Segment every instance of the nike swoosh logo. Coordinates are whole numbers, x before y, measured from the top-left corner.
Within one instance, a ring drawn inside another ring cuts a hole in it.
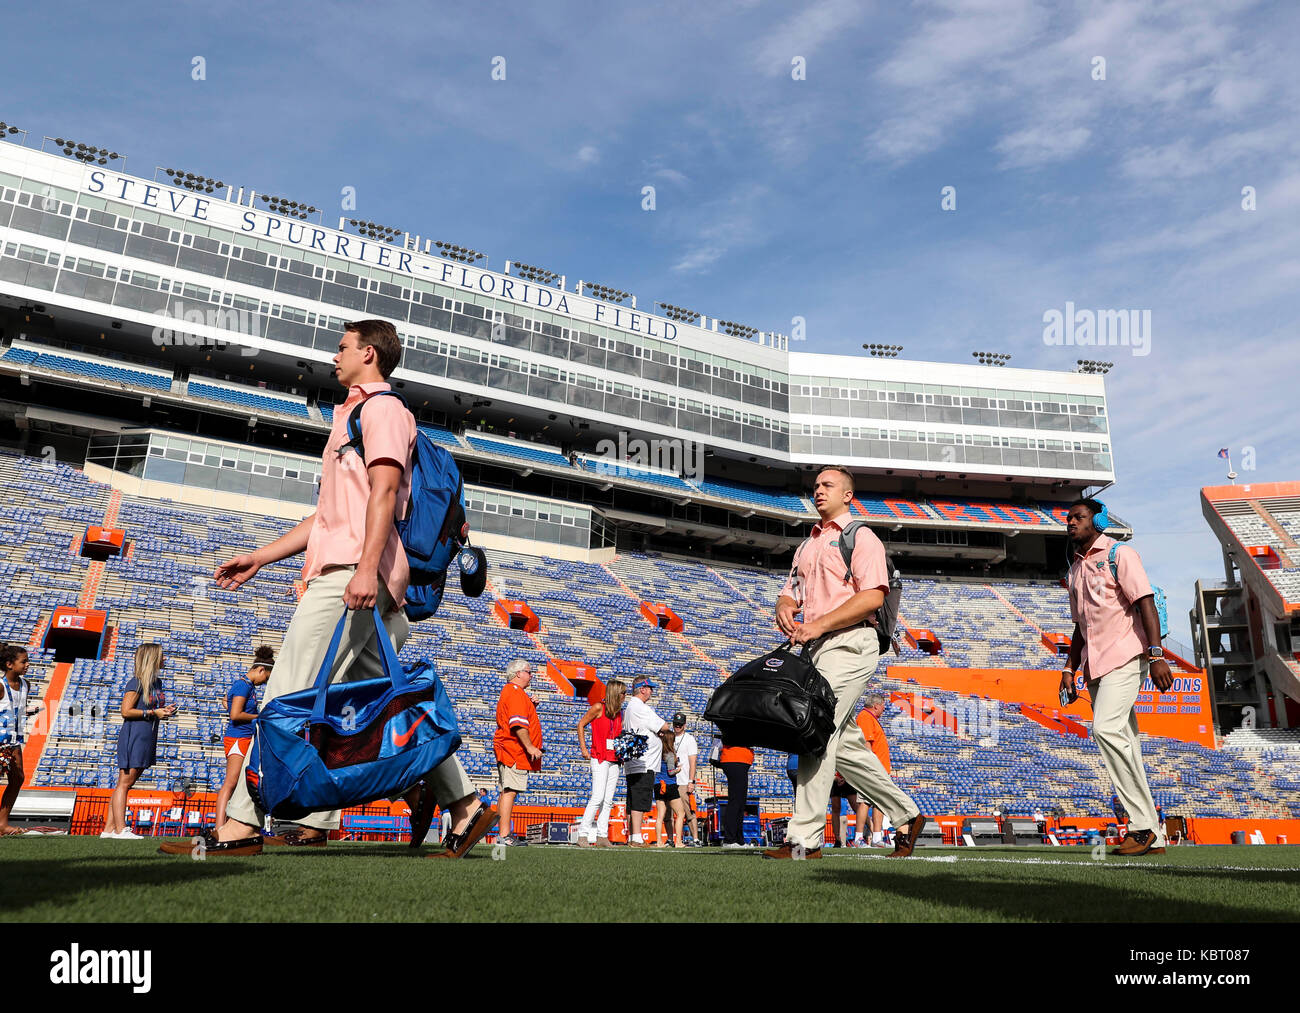
[[[405,733],[401,734],[394,730],[392,734],[392,741],[396,748],[404,748],[409,741],[417,727],[428,717],[430,712],[426,710],[421,716]]]

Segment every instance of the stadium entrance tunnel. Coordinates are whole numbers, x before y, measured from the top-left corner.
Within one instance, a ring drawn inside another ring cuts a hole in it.
[[[550,659],[547,663],[547,674],[562,692],[577,699],[584,699],[593,704],[604,700],[605,685],[598,679],[595,667],[583,662],[558,659]]]
[[[684,622],[673,610],[664,603],[641,601],[640,606],[640,613],[646,621],[658,628],[678,633],[684,631]]]
[[[70,663],[80,659],[100,659],[109,631],[106,610],[84,609],[61,605],[53,613],[42,645],[45,650],[54,651],[55,663]]]
[[[942,649],[941,641],[933,631],[923,628],[913,628],[908,631],[917,648],[931,655],[937,655]]]
[[[1068,655],[1070,652],[1070,638],[1064,634],[1053,632],[1044,632],[1041,638],[1043,646],[1052,651],[1058,655]]]
[[[125,533],[122,529],[88,526],[81,541],[80,556],[101,561],[116,556],[121,556],[125,548]]]
[[[513,630],[520,630],[530,633],[537,633],[540,629],[540,622],[532,609],[525,602],[500,599],[494,605],[494,614],[509,628]]]

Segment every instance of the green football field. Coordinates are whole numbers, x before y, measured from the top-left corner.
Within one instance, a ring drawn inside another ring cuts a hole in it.
[[[588,920],[599,898],[638,898],[625,919],[660,921],[895,921],[986,922],[1009,921],[1294,921],[1300,911],[1300,846],[1179,847],[1154,858],[1094,860],[1088,848],[1000,847],[923,849],[907,860],[886,859],[885,852],[829,851],[820,861],[764,862],[755,851],[586,849],[541,845],[511,849],[480,846],[460,862],[415,858],[404,845],[333,843],[321,850],[269,849],[258,857],[201,860],[157,854],[156,843],[100,840],[96,837],[43,837],[0,840],[0,911],[8,922],[159,921],[437,921]]]

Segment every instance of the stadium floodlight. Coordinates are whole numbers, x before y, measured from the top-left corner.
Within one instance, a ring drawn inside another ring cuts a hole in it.
[[[7,136],[26,132],[15,126],[0,119],[0,139],[4,139]]]
[[[124,163],[125,157],[116,152],[112,152],[108,149],[94,146],[64,138],[50,138],[46,136],[43,140],[52,140],[56,146],[65,154],[87,164],[105,165],[110,161],[115,161],[121,159]]]
[[[168,175],[173,185],[195,192],[212,193],[226,186],[223,182],[202,175],[171,168],[156,167],[155,174],[155,180],[157,176],[157,171],[161,171]]]
[[[309,215],[318,213],[319,209],[313,206],[295,201],[282,197],[258,194],[258,198],[267,203],[269,211],[276,214],[306,220]]]
[[[586,295],[604,301],[621,304],[632,296],[629,292],[601,284],[585,281],[579,281],[578,292],[582,295]]]
[[[976,351],[971,353],[979,364],[998,366],[1005,366],[1008,361],[1013,357],[1009,354],[1005,353]]]
[[[547,285],[553,285],[561,278],[560,274],[543,268],[517,261],[511,261],[509,272],[526,280],[532,281]]]
[[[1076,372],[1083,374],[1091,374],[1106,375],[1115,363],[1096,360],[1083,360],[1081,359],[1077,361]]]
[[[663,302],[655,302],[662,311],[664,316],[675,321],[698,324],[702,316],[701,313]]]
[[[718,327],[725,333],[730,336],[734,336],[746,339],[749,339],[758,333],[757,329],[746,325],[730,321],[718,320]]]
[[[364,237],[384,242],[392,242],[404,231],[397,228],[385,226],[367,220],[347,219],[348,223],[357,229],[358,233]]]
[[[484,259],[486,255],[472,249],[457,244],[435,241],[433,245],[437,248],[438,255],[463,263],[472,264],[479,260]]]
[[[903,350],[903,346],[897,345],[874,343],[865,343],[861,346],[874,357],[895,358]]]

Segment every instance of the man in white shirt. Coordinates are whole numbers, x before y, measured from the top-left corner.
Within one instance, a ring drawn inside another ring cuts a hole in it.
[[[672,739],[669,724],[651,708],[648,702],[657,686],[649,678],[641,678],[634,683],[632,694],[626,698],[623,711],[623,733],[642,734],[647,737],[647,748],[642,757],[626,761],[624,767],[627,783],[627,805],[631,820],[630,847],[646,847],[641,828],[644,815],[652,809],[653,783],[660,766],[665,745],[671,748]],[[667,736],[666,744],[660,736]]]
[[[692,841],[696,839],[697,828],[690,796],[695,774],[699,752],[698,744],[694,736],[686,730],[687,719],[684,712],[676,712],[673,721],[673,728],[677,761],[676,786],[678,797],[669,801],[673,811],[674,837],[678,847],[684,846],[683,825],[689,820]]]

